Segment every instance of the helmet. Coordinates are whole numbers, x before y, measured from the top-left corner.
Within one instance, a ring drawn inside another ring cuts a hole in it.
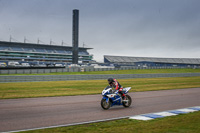
[[[109,85],[110,84],[114,82],[114,79],[112,78],[108,78]]]

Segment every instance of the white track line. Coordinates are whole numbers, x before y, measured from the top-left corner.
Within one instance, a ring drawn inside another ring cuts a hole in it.
[[[63,127],[72,126],[86,124],[101,122],[109,121],[114,120],[129,118],[130,119],[145,120],[150,120],[154,118],[144,117],[146,116],[140,116],[143,115],[144,115],[146,114],[141,114],[142,115],[138,115],[132,116],[127,116],[114,118],[106,119],[92,121],[84,122],[77,123],[67,124],[62,125],[50,126],[46,127],[34,128],[30,129],[18,130],[13,131],[1,132],[4,133],[13,133],[27,131],[38,130],[43,129],[54,128]],[[174,114],[167,111],[162,111],[164,112],[150,113],[153,114],[164,116],[169,116],[176,115],[178,114]],[[194,112],[194,110],[190,109],[188,109],[193,107],[188,107],[189,108],[178,109],[177,110],[177,111],[181,111],[189,113],[190,112]],[[195,106],[196,108],[200,108],[200,106]],[[171,111],[173,110],[168,110]]]
[[[132,116],[124,116],[126,117],[121,117],[106,119],[99,120],[84,122],[77,123],[67,124],[61,125],[51,126],[45,127],[35,128],[29,129],[19,130],[13,131],[1,132],[4,133],[13,133],[27,131],[37,130],[44,129],[52,128],[63,127],[72,126],[86,124],[95,123],[99,122],[103,122],[107,121],[116,120],[123,119],[131,117]]]

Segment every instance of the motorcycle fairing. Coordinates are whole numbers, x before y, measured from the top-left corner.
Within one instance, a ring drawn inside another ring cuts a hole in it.
[[[109,98],[108,97],[104,96],[103,99],[106,99],[107,104],[109,100]]]

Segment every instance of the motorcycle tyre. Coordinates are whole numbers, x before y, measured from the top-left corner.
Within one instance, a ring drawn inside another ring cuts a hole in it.
[[[131,105],[132,101],[131,97],[128,95],[126,95],[126,100],[129,100],[129,104],[127,106],[125,102],[122,102],[123,106],[125,107],[129,107]]]
[[[111,103],[112,102],[108,101],[108,107],[104,107],[104,102],[106,102],[106,99],[102,99],[101,102],[101,107],[105,110],[109,109],[111,105]]]

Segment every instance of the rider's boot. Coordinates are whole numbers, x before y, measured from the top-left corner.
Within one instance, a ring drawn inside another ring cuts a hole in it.
[[[123,101],[126,100],[126,95],[124,94],[123,93],[122,98]]]

